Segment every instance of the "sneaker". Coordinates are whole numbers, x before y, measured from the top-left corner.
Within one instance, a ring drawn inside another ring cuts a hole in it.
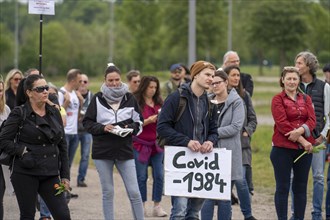
[[[167,214],[159,204],[157,207],[156,205],[153,209],[153,216],[156,217],[166,217],[167,215]]]
[[[87,184],[83,181],[78,181],[77,186],[78,187],[87,187]]]

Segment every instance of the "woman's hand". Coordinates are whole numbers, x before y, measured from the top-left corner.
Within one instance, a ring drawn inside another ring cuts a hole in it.
[[[313,145],[309,142],[307,141],[303,141],[302,145],[307,152],[308,150],[308,153],[312,153],[313,149]]]
[[[285,134],[285,136],[288,136],[288,140],[292,141],[293,142],[297,142],[298,138],[304,133],[304,128],[300,127],[301,128],[295,129]]]
[[[104,129],[105,132],[109,132],[115,127],[111,124],[109,124],[105,126]]]
[[[64,185],[66,190],[69,191],[71,191],[70,182],[68,179],[63,178],[62,180],[61,178],[61,181]]]

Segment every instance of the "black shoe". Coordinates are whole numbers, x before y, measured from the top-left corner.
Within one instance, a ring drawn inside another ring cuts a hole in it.
[[[232,205],[239,204],[238,198],[232,193],[231,196],[231,203]]]
[[[70,193],[70,198],[78,198],[78,194],[76,194]]]
[[[249,216],[251,217],[245,218],[245,220],[258,220],[253,216]]]
[[[77,186],[78,187],[87,187],[87,184],[83,181],[78,181]]]

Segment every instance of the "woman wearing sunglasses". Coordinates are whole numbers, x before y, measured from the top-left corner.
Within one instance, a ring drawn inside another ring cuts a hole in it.
[[[9,71],[6,77],[5,84],[5,89],[6,103],[9,107],[11,110],[16,106],[16,102],[15,102],[17,90],[19,84],[23,77],[23,75],[21,71],[17,69],[13,69]]]
[[[12,172],[11,179],[20,210],[20,219],[34,219],[36,210],[35,209],[37,194],[41,196],[47,205],[54,219],[65,220],[71,219],[69,210],[63,193],[56,196],[57,191],[54,186],[61,183],[67,190],[70,188],[70,182],[67,147],[64,138],[64,131],[61,116],[58,110],[53,106],[47,105],[49,87],[43,77],[39,75],[29,75],[24,82],[24,91],[28,99],[25,104],[14,108],[10,114],[0,134],[0,145],[3,151],[15,157],[10,168]],[[16,143],[14,140],[17,132],[21,133]]]

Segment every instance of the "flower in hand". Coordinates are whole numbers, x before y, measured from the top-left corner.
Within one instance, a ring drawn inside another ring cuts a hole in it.
[[[68,191],[66,186],[65,183],[61,183],[63,182],[54,184],[55,191],[56,189],[57,191],[56,193],[55,196],[59,195],[65,191]]]
[[[314,147],[312,151],[312,153],[317,153],[321,151],[322,150],[326,149],[327,148],[323,145],[319,145],[315,147]],[[301,155],[294,160],[294,164],[295,163],[304,155],[308,153],[308,152],[306,149]]]

